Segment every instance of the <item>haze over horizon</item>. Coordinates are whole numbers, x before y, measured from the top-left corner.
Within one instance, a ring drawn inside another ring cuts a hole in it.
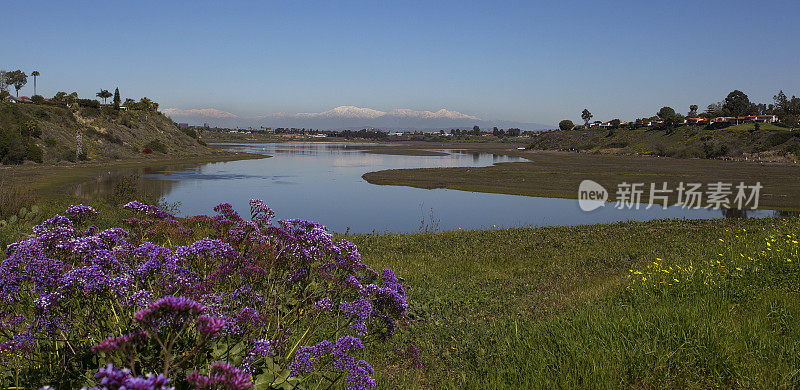
[[[39,94],[49,97],[60,91],[78,91],[82,97],[93,97],[98,90],[119,88],[124,98],[149,97],[178,119],[196,118],[195,123],[216,121],[256,126],[268,119],[275,123],[376,123],[402,128],[408,126],[449,127],[477,119],[488,123],[554,126],[561,118],[580,122],[580,111],[587,107],[598,120],[627,119],[653,115],[664,105],[684,114],[691,103],[702,107],[720,100],[735,88],[746,92],[754,102],[768,102],[781,88],[789,95],[800,95],[800,44],[795,37],[800,36],[800,1],[678,1],[659,4],[629,0],[614,2],[566,1],[542,4],[519,2],[488,3],[480,2],[372,3],[192,2],[87,3],[15,2],[4,5],[6,19],[1,69],[42,72],[36,84]],[[345,115],[360,115],[370,110],[383,113],[353,121],[335,122]],[[355,107],[337,118],[329,111]],[[33,93],[31,81],[19,93],[29,95]]]

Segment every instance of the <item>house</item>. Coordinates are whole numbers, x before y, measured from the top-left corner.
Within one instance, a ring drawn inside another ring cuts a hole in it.
[[[778,117],[775,115],[758,115],[751,117],[753,121],[753,122],[766,123],[774,123],[778,121]]]
[[[183,129],[184,129],[189,127],[188,123],[179,123],[177,124],[178,128]]]
[[[726,117],[717,117],[713,119],[713,123],[726,123],[735,125],[745,123],[773,123],[778,121],[777,115],[754,115],[752,116]]]
[[[13,96],[10,95],[4,98],[5,103],[6,102],[11,103],[18,103],[19,101]]]
[[[686,118],[686,123],[691,124],[695,124],[699,125],[708,124],[710,119],[698,117],[693,117],[695,118]]]
[[[17,98],[18,102],[22,102],[29,103],[31,102],[31,99],[29,97],[25,96],[21,96]]]
[[[659,124],[663,124],[663,121],[653,120],[644,120],[642,123],[642,125],[647,127],[651,127],[655,126]]]

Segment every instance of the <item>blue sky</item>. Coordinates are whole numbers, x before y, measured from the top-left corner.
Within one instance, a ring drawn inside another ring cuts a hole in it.
[[[77,90],[82,96],[118,86],[125,97],[149,96],[166,108],[214,108],[242,115],[260,115],[277,112],[320,112],[343,104],[386,110],[397,108],[436,110],[443,107],[487,119],[550,123],[566,118],[578,121],[580,111],[587,106],[597,119],[632,119],[653,114],[666,104],[684,113],[692,103],[703,106],[722,99],[732,89],[743,89],[753,100],[767,102],[780,89],[800,96],[800,1],[622,1],[427,1],[313,2],[303,1],[257,2],[217,1],[87,2],[16,1],[3,3],[3,43],[0,47],[0,69],[40,70],[39,93],[48,97],[60,90]],[[32,95],[32,80],[21,93]]]

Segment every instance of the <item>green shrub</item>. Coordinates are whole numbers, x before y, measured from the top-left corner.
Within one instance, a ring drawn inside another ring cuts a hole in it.
[[[144,147],[146,149],[150,149],[153,151],[155,151],[166,154],[167,150],[166,145],[163,144],[160,140],[156,139],[147,143]]]
[[[20,130],[21,134],[25,137],[33,137],[37,138],[41,136],[42,132],[38,125],[38,122],[34,120],[28,120],[22,124]]]
[[[43,159],[43,152],[41,148],[32,142],[28,142],[25,149],[25,159],[37,162],[38,163],[42,163]]]
[[[197,139],[198,137],[197,133],[194,129],[190,128],[181,128],[180,130],[189,137]]]
[[[92,99],[78,99],[77,102],[80,107],[84,107],[98,109],[99,111],[100,106],[100,102],[96,100]]]
[[[780,131],[778,132],[774,132],[768,135],[765,140],[764,143],[767,148],[771,148],[782,144],[788,141],[792,137],[791,133]]]
[[[60,157],[62,161],[63,160],[73,162],[77,161],[76,151],[72,150],[66,150],[62,152]]]
[[[57,145],[57,141],[53,138],[52,137],[48,137],[44,139],[44,142],[47,147],[54,147]]]

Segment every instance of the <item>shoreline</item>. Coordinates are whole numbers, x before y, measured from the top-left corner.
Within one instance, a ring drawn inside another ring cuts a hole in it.
[[[8,166],[0,166],[0,181],[10,181],[14,184],[21,185],[25,188],[32,190],[41,190],[46,193],[41,197],[46,198],[60,195],[64,187],[90,178],[103,170],[107,170],[142,167],[152,165],[193,164],[199,164],[268,158],[272,156],[240,152],[215,151],[208,154],[176,156],[165,155],[154,158],[143,158],[65,163],[57,165],[49,164],[27,164]]]

